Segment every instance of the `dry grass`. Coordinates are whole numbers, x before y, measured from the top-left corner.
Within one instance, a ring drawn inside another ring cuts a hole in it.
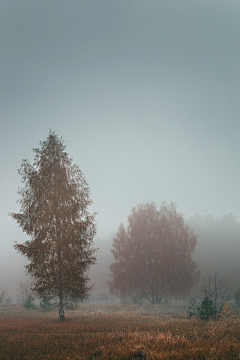
[[[86,359],[90,360],[97,359],[119,359],[123,360],[140,359],[240,359],[240,318],[210,322],[206,322],[185,318],[184,309],[181,305],[178,309],[167,306],[146,306],[112,304],[114,305],[81,305],[77,311],[66,311],[66,322],[60,324],[56,310],[47,315],[37,310],[28,311],[16,306],[9,308],[0,308],[0,359],[35,359]]]

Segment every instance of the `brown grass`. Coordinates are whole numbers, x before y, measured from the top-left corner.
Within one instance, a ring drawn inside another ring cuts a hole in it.
[[[88,360],[99,359],[123,360],[140,359],[240,359],[240,318],[222,320],[215,322],[206,322],[186,318],[182,307],[172,309],[171,305],[165,306],[146,306],[112,304],[114,305],[81,305],[77,311],[65,311],[66,319],[65,323],[59,323],[57,311],[45,314],[37,310],[28,311],[16,306],[5,308],[0,308],[0,359],[35,359],[84,359]]]

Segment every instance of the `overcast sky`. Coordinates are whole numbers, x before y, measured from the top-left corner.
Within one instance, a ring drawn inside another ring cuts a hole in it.
[[[231,212],[240,220],[240,100],[240,0],[144,0],[40,0],[0,0],[0,113],[1,129],[0,133],[1,197],[0,208],[1,242],[0,269],[4,271],[6,263],[18,256],[12,247],[14,242],[28,239],[7,214],[19,210],[17,189],[21,184],[21,179],[17,172],[23,158],[33,162],[34,154],[32,149],[38,147],[39,143],[47,138],[50,127],[65,141],[68,153],[83,172],[89,185],[93,202],[91,209],[98,212],[98,237],[105,238],[116,232],[121,221],[125,223],[132,207],[142,202],[156,202],[158,206],[164,201],[177,203],[179,211],[188,217],[197,213],[217,216]]]

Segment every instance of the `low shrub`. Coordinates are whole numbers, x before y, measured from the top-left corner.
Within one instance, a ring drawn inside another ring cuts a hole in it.
[[[190,317],[194,316],[202,320],[206,320],[207,321],[211,319],[215,319],[217,311],[217,310],[212,300],[207,296],[205,296],[202,300],[200,306],[198,306],[196,307],[192,301],[191,304],[187,310],[187,315]]]
[[[28,310],[33,309],[37,308],[36,307],[34,303],[35,298],[34,296],[30,294],[30,296],[29,294],[23,302],[23,306]]]

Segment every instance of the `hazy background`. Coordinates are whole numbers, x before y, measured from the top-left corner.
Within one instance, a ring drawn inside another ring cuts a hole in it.
[[[69,154],[82,170],[91,189],[92,211],[97,211],[98,232],[95,244],[100,248],[98,266],[90,272],[97,289],[103,289],[106,276],[112,235],[116,232],[120,222],[126,223],[130,210],[139,203],[155,201],[160,207],[161,201],[176,202],[179,210],[188,218],[195,214],[219,216],[232,212],[240,220],[240,168],[239,164],[240,138],[240,4],[239,0],[164,0],[107,0],[66,0],[0,0],[0,141],[1,191],[0,214],[0,287],[5,284],[14,288],[19,280],[24,278],[24,258],[13,249],[13,244],[28,239],[7,213],[19,211],[17,188],[22,185],[17,170],[25,157],[32,163],[34,155],[32,149],[48,137],[49,127],[65,140]],[[226,257],[226,268],[239,263],[240,249],[239,245],[240,231],[231,236],[231,226],[228,235],[222,237],[221,242],[235,258]],[[199,259],[204,264],[214,238],[201,235],[198,242]],[[211,264],[222,263],[212,250]],[[222,258],[225,250],[219,251]]]

